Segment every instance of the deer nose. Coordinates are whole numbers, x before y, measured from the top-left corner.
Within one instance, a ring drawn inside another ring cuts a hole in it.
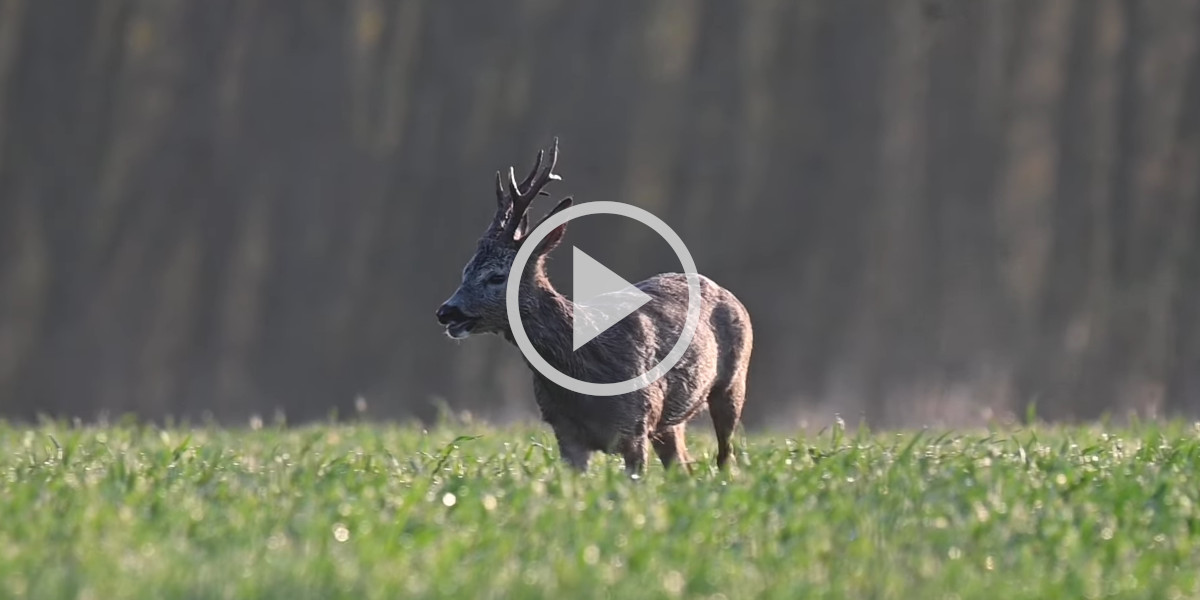
[[[439,323],[445,325],[459,319],[462,314],[461,310],[448,302],[441,305],[437,311],[436,315]]]

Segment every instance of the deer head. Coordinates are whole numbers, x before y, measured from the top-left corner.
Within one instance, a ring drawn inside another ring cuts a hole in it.
[[[437,318],[451,338],[462,339],[473,333],[501,333],[508,329],[505,294],[506,287],[515,256],[531,230],[527,213],[533,200],[540,195],[550,195],[542,189],[552,180],[562,180],[553,171],[557,161],[558,141],[556,137],[549,153],[548,165],[543,169],[545,151],[539,151],[533,168],[523,181],[517,182],[513,168],[508,168],[507,178],[496,172],[495,190],[497,206],[493,220],[478,242],[475,253],[463,269],[461,282],[457,290],[437,311]],[[523,273],[511,274],[522,278],[521,286],[529,286],[542,273],[544,257],[561,242],[566,227],[565,223],[556,228],[539,243]],[[547,218],[571,205],[572,199],[568,196],[558,203],[534,228]]]

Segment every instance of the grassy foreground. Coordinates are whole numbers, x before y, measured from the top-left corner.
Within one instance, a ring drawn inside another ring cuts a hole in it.
[[[831,432],[800,439],[763,436],[740,440],[739,471],[725,476],[709,468],[713,442],[706,431],[693,433],[694,475],[653,467],[641,481],[626,480],[616,459],[598,459],[586,476],[574,476],[558,464],[552,439],[543,428],[489,429],[474,425],[431,430],[382,426],[321,426],[275,430],[25,427],[0,424],[0,598],[397,598],[424,597],[694,598],[967,598],[1200,597],[1200,432],[1182,424],[1119,430],[1041,429],[961,435]]]

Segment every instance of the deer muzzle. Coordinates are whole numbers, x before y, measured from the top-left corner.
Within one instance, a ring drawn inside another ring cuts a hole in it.
[[[478,321],[478,317],[472,317],[463,312],[461,308],[453,303],[453,298],[441,305],[437,311],[436,315],[439,323],[445,326],[447,335],[454,339],[461,339],[467,337]]]

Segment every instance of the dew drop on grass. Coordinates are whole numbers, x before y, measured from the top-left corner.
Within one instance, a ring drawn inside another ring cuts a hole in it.
[[[683,590],[685,581],[682,575],[677,571],[672,570],[665,574],[662,582],[665,591],[672,595],[679,595]]]
[[[984,523],[988,521],[990,517],[990,513],[986,506],[981,503],[976,503],[974,506],[975,515],[979,522]]]
[[[336,541],[343,543],[349,540],[350,533],[347,527],[344,524],[336,523],[333,529],[333,534]]]

